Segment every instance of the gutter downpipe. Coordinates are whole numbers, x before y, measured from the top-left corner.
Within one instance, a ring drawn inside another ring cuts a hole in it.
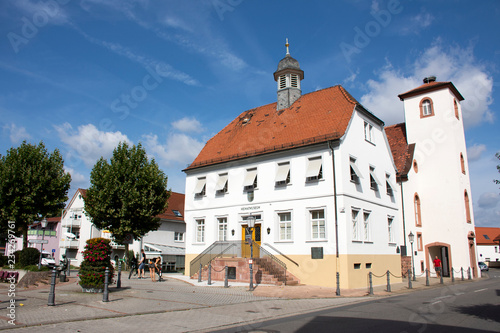
[[[402,210],[402,215],[403,233],[404,244],[406,251],[407,252],[408,252],[406,240],[406,226],[405,219],[404,204],[403,185],[403,180],[402,178],[400,184],[401,192]]]
[[[332,167],[333,178],[334,200],[334,209],[335,215],[334,213],[335,223],[335,229],[336,251],[336,275],[338,278],[339,274],[339,268],[340,260],[339,255],[338,232],[338,223],[337,202],[337,198],[336,179],[334,150],[333,146],[332,141],[329,141],[328,144],[332,154]],[[337,287],[337,295],[339,295],[340,291]]]

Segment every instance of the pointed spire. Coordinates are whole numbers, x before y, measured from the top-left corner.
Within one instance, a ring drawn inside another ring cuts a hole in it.
[[[290,55],[289,48],[288,38],[286,38],[286,45],[285,43],[286,49],[286,55]]]

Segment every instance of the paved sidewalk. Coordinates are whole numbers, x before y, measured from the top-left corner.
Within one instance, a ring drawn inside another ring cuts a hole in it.
[[[230,288],[223,288],[223,282],[215,282],[209,287],[206,280],[200,283],[178,274],[164,274],[165,282],[153,282],[149,279],[127,279],[128,274],[122,274],[121,288],[117,289],[115,284],[110,288],[109,302],[103,302],[103,294],[94,294],[82,293],[76,278],[76,272],[72,272],[69,282],[56,284],[55,306],[47,306],[49,286],[15,291],[16,309],[15,307],[16,325],[10,325],[8,316],[10,301],[8,284],[0,284],[0,330],[8,329],[17,332],[49,331],[54,332],[98,332],[111,329],[123,332],[139,331],[143,329],[173,332],[205,332],[223,327],[248,324],[250,329],[252,322],[300,314],[386,296],[407,292],[425,287],[425,278],[413,282],[414,289],[409,290],[406,283],[392,283],[392,293],[385,292],[385,285],[374,287],[374,296],[368,296],[368,288],[355,290],[341,290],[341,297],[335,296],[335,288],[327,288],[307,286],[259,286],[252,292],[248,291],[248,284],[230,282]],[[430,287],[441,287],[439,280],[433,278]],[[471,281],[457,279],[456,283],[466,283]],[[450,279],[445,279],[445,284],[451,284]],[[379,279],[374,279],[374,283],[380,283]]]

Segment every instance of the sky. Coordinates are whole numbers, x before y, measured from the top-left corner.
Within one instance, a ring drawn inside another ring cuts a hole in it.
[[[191,163],[207,141],[243,111],[276,101],[276,83],[272,75],[285,54],[285,38],[289,40],[291,55],[298,60],[305,76],[301,84],[302,94],[341,84],[364,106],[389,125],[404,122],[403,105],[397,95],[421,85],[424,77],[435,75],[438,81],[451,81],[465,98],[462,104],[475,220],[476,226],[500,227],[500,188],[492,181],[500,178],[496,167],[500,162],[494,155],[500,151],[499,111],[500,91],[500,1],[388,0],[319,1],[277,0],[179,0],[2,0],[0,7],[0,154],[5,155],[10,148],[19,146],[24,140],[33,144],[43,141],[50,152],[59,149],[72,176],[70,197],[80,188],[88,188],[91,168],[101,156],[108,159],[119,142],[140,143],[168,177],[168,187],[184,194],[185,174],[181,171]]]

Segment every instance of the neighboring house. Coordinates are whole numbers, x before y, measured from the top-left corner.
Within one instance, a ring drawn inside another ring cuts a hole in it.
[[[486,227],[477,227],[475,228],[477,240],[476,238],[478,257],[478,261],[482,261],[486,263],[491,266],[500,267],[500,244],[498,239],[500,238],[500,228]]]
[[[301,95],[300,82],[304,76],[297,60],[290,56],[287,44],[287,55],[280,62],[273,78],[277,81],[277,102],[245,111],[208,141],[193,163],[186,168],[186,274],[193,276],[198,268],[192,259],[217,246],[225,256],[232,250],[228,247],[240,243],[242,248],[232,256],[245,258],[250,256],[244,239],[251,237],[255,243],[254,257],[258,257],[270,253],[287,265],[287,271],[304,284],[335,287],[338,273],[341,288],[366,288],[369,271],[382,275],[388,270],[400,276],[401,262],[399,251],[401,230],[400,195],[396,186],[396,171],[382,121],[356,101],[341,85]],[[247,228],[249,218],[256,219],[255,229],[250,233]],[[246,269],[241,266],[231,268],[235,276]],[[256,281],[261,268],[257,267],[254,271]]]
[[[166,269],[175,271],[184,269],[185,263],[185,239],[186,225],[184,221],[184,207],[185,195],[180,193],[172,192],[168,202],[168,206],[164,213],[157,216],[161,219],[161,224],[158,230],[150,232],[143,237],[141,241],[137,241],[129,248],[135,252],[137,256],[140,252],[141,247],[143,247],[147,258],[162,256],[162,264],[166,265]]]
[[[29,228],[28,233],[28,247],[32,247],[36,248],[45,252],[51,253],[53,258],[55,259],[56,264],[59,264],[60,252],[59,244],[60,234],[59,230],[61,217],[52,217],[47,219],[47,227],[43,230],[40,222],[35,223]],[[47,241],[46,245],[38,243],[40,241]]]
[[[166,211],[158,216],[161,220],[162,224],[157,231],[153,231],[144,236],[143,240],[137,240],[132,243],[129,248],[138,254],[143,246],[147,252],[148,257],[162,255],[164,262],[168,262],[170,268],[178,269],[183,268],[184,262],[184,250],[183,241],[185,229],[185,225],[183,221],[184,205],[184,195],[178,193],[172,192],[168,207]],[[85,249],[86,241],[91,238],[101,237],[111,239],[112,241],[112,233],[106,230],[100,230],[93,225],[90,219],[85,213],[84,209],[85,189],[78,189],[66,208],[63,213],[61,225],[61,239],[60,244],[61,250],[61,254],[66,254],[72,261],[72,265],[79,266],[83,259],[82,253]],[[116,261],[119,258],[123,258],[125,253],[125,246],[121,244],[111,241],[112,251],[111,258]]]
[[[28,227],[27,237],[28,239],[28,247],[37,248],[40,252],[42,249],[42,241],[44,242],[42,251],[51,253],[58,265],[59,261],[59,257],[60,253],[59,248],[59,242],[60,234],[59,230],[60,224],[60,217],[47,218],[47,226],[43,231],[40,221],[36,222]],[[16,237],[14,243],[13,252],[18,251],[23,249],[23,237]],[[8,255],[6,247],[5,249],[4,255]]]
[[[477,261],[471,191],[462,113],[460,102],[464,99],[451,82],[437,82],[435,77],[424,78],[424,84],[399,96],[403,103],[405,123],[389,126],[386,130],[398,172],[397,179],[402,193],[403,231],[403,254],[407,254],[406,268],[409,268],[412,255],[408,236],[411,232],[414,236],[413,252],[415,274],[419,276],[424,275],[427,268],[434,272],[433,260],[436,256],[441,259],[443,267],[443,276],[450,276],[452,268],[456,270],[472,268],[473,274],[477,276]]]

